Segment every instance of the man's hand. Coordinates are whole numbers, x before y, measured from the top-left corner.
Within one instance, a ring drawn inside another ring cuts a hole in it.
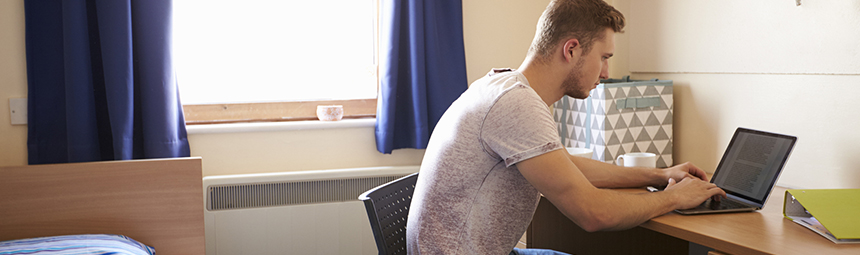
[[[677,208],[680,209],[685,209],[692,208],[697,206],[710,197],[725,197],[726,193],[714,184],[695,178],[686,178],[677,183],[674,178],[670,178],[667,186],[664,192],[669,192],[676,194]]]
[[[692,164],[688,162],[668,168],[662,169],[664,177],[663,180],[667,182],[660,185],[666,185],[669,179],[680,180],[687,178],[694,178],[699,179],[704,181],[708,181],[708,178],[705,172]]]

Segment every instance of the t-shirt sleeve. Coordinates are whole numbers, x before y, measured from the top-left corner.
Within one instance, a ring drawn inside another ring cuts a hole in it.
[[[545,153],[563,148],[555,123],[546,105],[534,91],[524,85],[518,85],[505,93],[490,107],[482,126],[480,135],[485,151],[492,156],[503,159],[507,167],[527,159],[541,155]]]

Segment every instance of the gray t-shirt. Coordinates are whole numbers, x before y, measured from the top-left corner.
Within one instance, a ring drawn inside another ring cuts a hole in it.
[[[495,69],[487,76],[474,82],[446,111],[435,128],[425,153],[413,198],[407,224],[407,245],[410,254],[508,254],[515,246],[529,224],[539,200],[539,193],[520,173],[515,164],[524,160],[555,150],[563,148],[549,108],[529,85],[525,77],[517,71],[501,72]]]

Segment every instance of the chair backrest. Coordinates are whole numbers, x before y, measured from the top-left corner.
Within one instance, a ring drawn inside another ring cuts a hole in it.
[[[406,254],[406,227],[408,212],[418,175],[418,173],[412,174],[379,186],[365,192],[359,196],[359,200],[363,201],[368,215],[379,253],[384,255],[393,254]]]

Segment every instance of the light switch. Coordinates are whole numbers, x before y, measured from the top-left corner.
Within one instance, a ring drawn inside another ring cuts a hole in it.
[[[10,98],[9,100],[11,120],[12,125],[27,125],[27,98]]]

